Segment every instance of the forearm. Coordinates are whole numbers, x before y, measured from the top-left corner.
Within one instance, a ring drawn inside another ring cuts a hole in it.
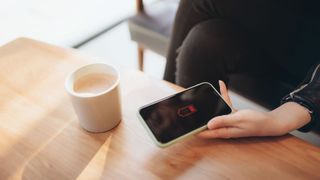
[[[307,109],[299,104],[298,104],[294,102],[287,102],[277,108],[273,110],[268,113],[274,122],[280,126],[279,131],[286,133],[290,132],[299,128],[310,122],[311,118],[311,117]]]

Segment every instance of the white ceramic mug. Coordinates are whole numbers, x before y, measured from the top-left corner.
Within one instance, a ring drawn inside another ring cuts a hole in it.
[[[71,73],[67,78],[65,82],[65,87],[71,99],[74,108],[79,120],[81,126],[88,131],[93,132],[104,132],[109,130],[113,128],[120,123],[121,117],[121,108],[120,99],[119,82],[120,78],[119,73],[114,67],[107,64],[101,63],[94,64],[90,64],[82,67]],[[75,82],[84,76],[85,76],[91,73],[102,73],[114,76],[116,79],[113,84],[108,87],[107,89],[100,93],[94,94],[84,94],[75,92],[74,87]]]

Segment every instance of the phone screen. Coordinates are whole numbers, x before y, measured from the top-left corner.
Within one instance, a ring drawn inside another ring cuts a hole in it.
[[[231,108],[229,107],[213,87],[210,83],[203,83],[198,85],[157,102],[141,109],[139,112],[146,124],[154,135],[157,140],[162,143],[166,143],[171,141],[179,137],[204,126],[208,123],[209,120],[216,116],[228,114],[232,112]]]

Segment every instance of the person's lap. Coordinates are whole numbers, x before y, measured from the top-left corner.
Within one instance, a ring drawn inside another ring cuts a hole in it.
[[[264,76],[273,76],[282,69],[276,69],[274,63],[279,57],[284,58],[285,50],[290,42],[286,40],[291,38],[285,37],[279,40],[278,36],[287,28],[295,25],[293,24],[286,24],[280,28],[279,34],[269,27],[270,23],[278,24],[278,22],[273,22],[275,15],[281,13],[277,6],[278,11],[273,12],[272,3],[268,1],[259,1],[249,0],[245,1],[227,0],[196,0],[198,1],[183,0],[180,4],[174,27],[173,35],[167,59],[168,60],[164,79],[171,81],[186,87],[202,81],[208,81],[215,84],[220,79],[227,81],[230,74],[243,72]],[[276,58],[272,52],[277,52],[279,44],[284,51]],[[275,40],[277,40],[277,44],[273,44],[274,47],[269,47]],[[286,11],[283,14],[291,14]],[[273,72],[268,72],[271,68]],[[287,35],[292,36],[289,32]]]
[[[248,37],[245,32],[234,26],[226,21],[218,19],[210,20],[200,23],[189,32],[180,49],[176,62],[176,83],[184,87],[192,86],[203,81],[211,82],[217,87],[218,80],[222,80],[228,82],[229,75],[235,73],[250,73],[261,76],[267,74],[271,66],[270,64],[265,58],[259,48],[254,46],[254,40]]]

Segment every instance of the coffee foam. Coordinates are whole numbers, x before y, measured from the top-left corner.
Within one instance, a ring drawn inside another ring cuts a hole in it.
[[[84,95],[94,95],[99,94],[107,90],[115,83],[117,79],[116,76],[108,74],[102,73],[91,73],[86,75],[85,75],[74,82],[73,89],[74,92],[77,93]]]

